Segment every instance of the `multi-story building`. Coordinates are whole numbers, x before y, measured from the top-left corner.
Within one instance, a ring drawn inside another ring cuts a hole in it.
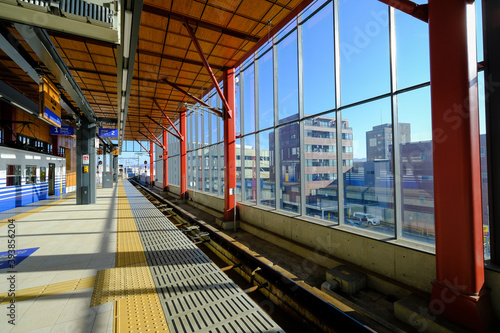
[[[343,159],[343,173],[347,172],[353,166],[353,132],[348,120],[342,120],[342,137],[336,136],[336,119],[331,117],[319,116],[305,121],[304,125],[305,163],[305,172],[306,176],[305,189],[306,195],[316,195],[316,190],[324,188],[337,179],[337,140],[342,139]]]
[[[367,161],[373,161],[377,159],[391,159],[392,153],[392,124],[382,124],[377,126],[374,126],[372,130],[366,133],[366,139]],[[401,145],[411,141],[411,129],[409,123],[399,123],[399,140],[397,140]]]

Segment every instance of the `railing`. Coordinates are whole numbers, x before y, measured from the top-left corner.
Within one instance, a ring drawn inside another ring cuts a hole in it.
[[[114,13],[112,9],[96,4],[90,3],[80,0],[66,0],[54,1],[32,0],[19,0],[22,2],[30,3],[30,4],[46,8],[48,12],[62,16],[67,13],[84,17],[90,19],[107,23],[111,26],[113,23],[113,15]]]

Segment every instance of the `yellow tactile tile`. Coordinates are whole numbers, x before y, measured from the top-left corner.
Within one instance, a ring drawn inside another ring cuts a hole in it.
[[[50,285],[49,284],[45,290],[44,290],[40,296],[40,297],[45,296],[53,295],[75,290],[75,288],[78,284],[78,280],[73,280],[71,281],[63,282]]]
[[[72,199],[76,197],[76,195],[71,195],[71,196],[55,201],[48,203],[47,204],[33,209],[27,212],[16,215],[7,219],[1,220],[0,223],[0,227],[1,227],[8,224],[10,219],[19,220],[26,217],[39,212],[53,206],[57,205],[66,201],[70,199]]]
[[[40,297],[42,297],[70,292],[75,290],[88,288],[93,287],[95,277],[87,277],[89,278],[77,279],[48,285],[40,286],[19,290],[16,291],[15,296],[15,301],[18,302],[24,301]],[[0,296],[0,305],[5,304],[10,302],[11,298],[12,297],[8,297],[8,293],[2,293]]]
[[[116,268],[97,276],[96,282],[101,278],[109,282],[98,282],[106,288],[116,291],[117,286],[112,284],[122,281],[120,287],[121,293],[115,293],[115,307],[114,332],[169,332],[164,314],[144,252],[137,228],[122,182],[120,180],[118,191],[118,208],[117,241]],[[123,276],[121,281],[117,275]]]
[[[94,286],[95,278],[95,276],[91,276],[93,277],[89,277],[80,279],[75,289],[76,290],[84,289],[89,288]]]

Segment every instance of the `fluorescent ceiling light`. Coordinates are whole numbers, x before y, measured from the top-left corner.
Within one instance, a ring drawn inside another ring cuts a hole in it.
[[[130,11],[125,11],[124,31],[123,38],[123,55],[125,58],[129,58],[130,50],[131,29],[132,19],[132,12]]]
[[[0,154],[0,157],[3,159],[15,159],[16,157],[16,155],[14,154]]]
[[[34,156],[34,159],[37,160],[41,160],[41,157],[39,156]]]
[[[126,91],[127,79],[128,74],[128,70],[127,69],[123,69],[122,78],[122,91]]]
[[[33,159],[33,156],[31,155],[25,155],[25,159]]]
[[[122,96],[121,105],[122,111],[125,107],[125,100],[126,100],[125,96]]]

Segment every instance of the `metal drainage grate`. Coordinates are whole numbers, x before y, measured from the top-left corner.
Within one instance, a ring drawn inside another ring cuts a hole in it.
[[[147,258],[169,327],[172,332],[284,332],[272,319],[231,280],[167,218],[134,187],[128,182],[123,182],[146,254]]]

